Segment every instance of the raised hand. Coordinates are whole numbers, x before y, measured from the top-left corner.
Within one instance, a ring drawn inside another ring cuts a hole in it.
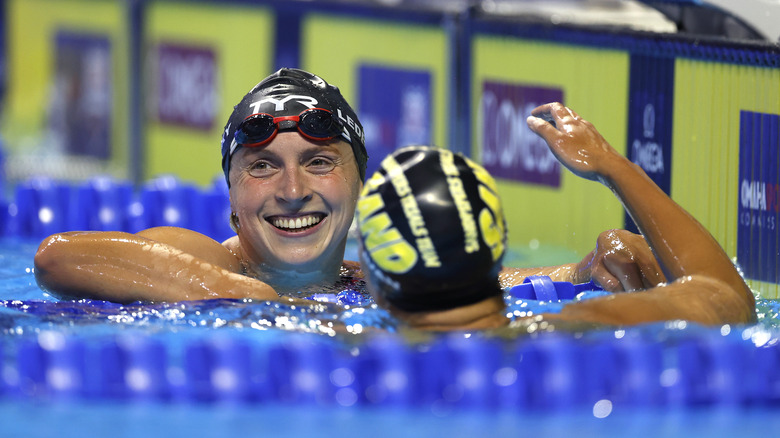
[[[583,119],[575,112],[560,103],[556,102],[540,106],[533,110],[531,115],[527,120],[528,127],[543,138],[548,144],[552,152],[559,161],[576,175],[591,180],[598,180],[602,170],[613,158],[624,159],[608,143],[595,128],[591,123]]]

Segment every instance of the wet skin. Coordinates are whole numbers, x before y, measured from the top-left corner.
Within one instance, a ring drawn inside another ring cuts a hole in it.
[[[596,249],[585,257],[580,263],[540,269],[520,269],[504,268],[499,275],[502,287],[519,284],[526,275],[549,275],[555,280],[585,282],[591,278],[612,292],[631,291],[573,303],[564,307],[560,314],[541,314],[514,321],[512,325],[536,330],[542,328],[547,330],[584,323],[628,325],[649,322],[681,319],[709,325],[754,322],[756,317],[754,296],[723,249],[704,227],[656,186],[639,167],[616,152],[591,124],[558,102],[537,107],[527,121],[529,128],[542,137],[558,160],[573,173],[583,178],[601,182],[615,193],[638,226],[644,237],[621,230],[610,230],[598,236]],[[405,313],[395,308],[394,313],[413,327],[435,330],[457,330],[467,328],[492,328],[510,321],[503,316],[504,307],[500,297],[494,297],[470,306],[438,312]],[[497,315],[504,319],[498,322]]]
[[[230,239],[223,245],[202,234],[182,228],[166,227],[153,228],[134,234],[119,232],[72,232],[53,235],[43,241],[35,257],[36,279],[42,288],[61,298],[92,298],[117,302],[194,300],[216,298],[281,299],[277,292],[332,283],[339,276],[347,231],[352,220],[356,199],[361,187],[356,161],[349,145],[343,142],[312,142],[293,132],[282,132],[265,148],[236,152],[231,173],[231,204],[240,219],[239,236]],[[303,218],[319,222],[293,231],[289,220]]]
[[[75,232],[53,235],[43,241],[35,258],[36,278],[42,287],[61,297],[105,299],[118,302],[147,301],[171,301],[216,298],[280,299],[276,291],[326,284],[338,277],[346,235],[360,188],[354,156],[346,143],[314,143],[292,133],[282,133],[264,149],[237,151],[231,172],[231,204],[239,218],[239,234],[222,245],[194,231],[168,227],[154,228],[135,234],[115,232]],[[518,283],[527,275],[550,275],[555,279],[582,283],[592,278],[612,291],[651,289],[590,300],[566,306],[561,314],[536,316],[548,322],[576,321],[624,324],[683,318],[708,324],[754,321],[755,315],[753,296],[724,252],[704,228],[653,184],[640,169],[615,152],[590,124],[558,103],[539,107],[533,114],[553,120],[555,127],[537,116],[528,119],[529,127],[545,139],[556,157],[577,176],[600,181],[616,193],[648,239],[622,231],[607,231],[598,237],[596,249],[577,264],[535,269],[503,269],[500,277],[503,287]],[[396,314],[414,326],[438,330],[458,328],[486,328],[506,324],[501,296],[485,302],[444,312],[431,312],[410,315]],[[306,225],[290,224],[290,219],[305,219]]]
[[[268,146],[238,149],[233,158],[230,175],[231,185],[230,191],[231,207],[238,217],[238,237],[227,243],[246,264],[250,275],[263,279],[272,280],[277,290],[316,284],[328,284],[336,281],[342,261],[348,231],[353,219],[357,198],[362,187],[355,159],[350,145],[344,141],[316,142],[306,139],[294,132],[281,132]]]
[[[528,121],[529,127],[546,141],[556,158],[573,173],[583,178],[601,182],[615,193],[633,219],[651,247],[668,283],[640,292],[629,294],[620,294],[567,306],[559,316],[549,318],[615,323],[632,323],[676,319],[685,319],[707,324],[744,323],[755,321],[755,306],[754,297],[729,258],[717,242],[702,225],[658,188],[640,168],[616,152],[589,122],[585,121],[575,112],[558,103],[536,107]],[[553,117],[556,127],[544,121],[542,117]]]

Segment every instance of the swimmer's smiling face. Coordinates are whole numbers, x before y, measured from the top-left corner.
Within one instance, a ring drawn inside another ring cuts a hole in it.
[[[233,155],[230,173],[230,197],[232,210],[238,215],[240,227],[238,232],[242,253],[251,262],[283,270],[318,271],[336,263],[340,266],[348,231],[352,221],[358,196],[362,187],[355,158],[350,145],[339,139],[324,142],[307,140],[297,132],[279,132],[267,146],[240,149]]]

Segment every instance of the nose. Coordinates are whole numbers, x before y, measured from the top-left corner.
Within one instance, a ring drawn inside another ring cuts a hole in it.
[[[277,192],[277,198],[280,202],[290,204],[302,204],[308,201],[312,198],[312,190],[304,170],[296,165],[285,166],[283,178]]]

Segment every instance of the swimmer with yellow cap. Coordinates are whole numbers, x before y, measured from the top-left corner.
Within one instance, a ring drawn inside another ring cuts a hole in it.
[[[610,291],[628,291],[567,304],[560,313],[530,316],[518,322],[542,323],[551,328],[562,322],[606,323],[620,325],[679,319],[706,324],[747,323],[756,320],[754,297],[729,258],[708,231],[653,183],[640,168],[616,152],[589,122],[558,102],[535,108],[527,125],[545,140],[558,160],[577,176],[601,182],[615,193],[635,221],[653,252],[645,251],[641,236],[613,229],[599,236],[598,247],[578,264],[529,270],[500,267],[506,240],[506,229],[495,185],[485,170],[466,158],[442,149],[415,147],[399,150],[384,160],[379,170],[366,183],[358,203],[358,218],[361,231],[361,256],[369,290],[378,302],[411,327],[430,330],[462,330],[496,328],[507,324],[501,287],[517,285],[528,275],[549,275],[556,280],[583,282],[593,279]]]
[[[477,328],[498,327],[506,322],[499,311],[504,308],[502,291],[498,279],[506,244],[506,227],[495,183],[486,170],[467,158],[443,149],[419,146],[400,149],[383,160],[379,169],[366,183],[357,207],[357,218],[360,229],[361,263],[368,287],[377,302],[416,326],[428,329],[439,329],[455,323],[461,328]]]

